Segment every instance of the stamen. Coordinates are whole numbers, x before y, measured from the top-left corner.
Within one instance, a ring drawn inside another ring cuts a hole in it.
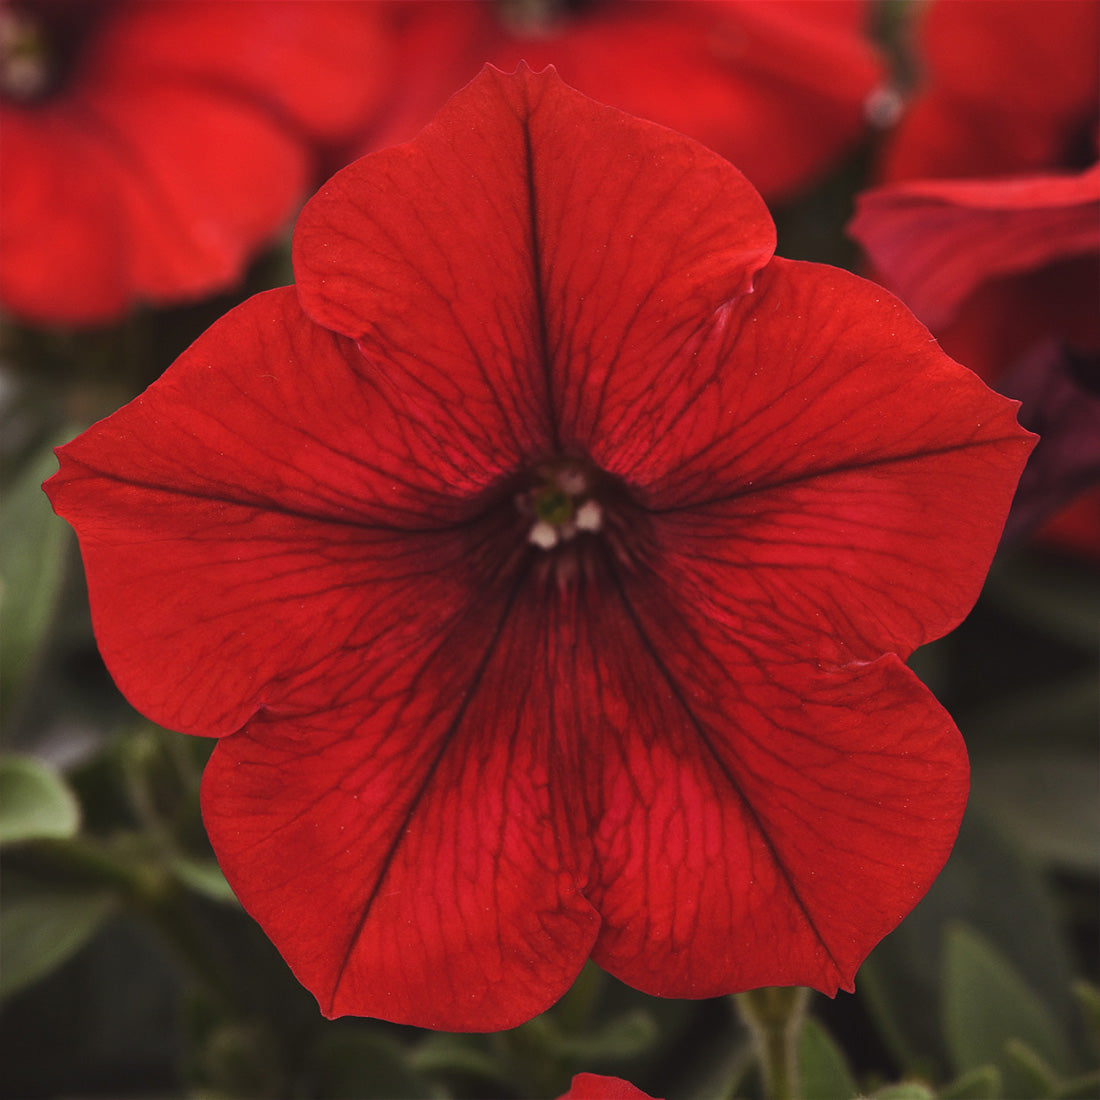
[[[45,90],[50,78],[45,45],[39,29],[34,22],[23,15],[10,9],[0,9],[0,92],[19,100],[32,100]]]
[[[528,534],[528,541],[544,550],[549,550],[558,544],[559,537],[557,528],[543,520],[538,520],[532,527]]]
[[[576,512],[573,522],[577,530],[592,532],[601,530],[603,514],[600,504],[596,500],[590,499],[580,505]]]

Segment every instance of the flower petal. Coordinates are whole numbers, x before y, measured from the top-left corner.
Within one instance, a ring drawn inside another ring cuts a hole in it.
[[[351,1013],[449,1030],[495,1030],[513,1026],[548,1008],[572,983],[591,950],[600,920],[585,897],[587,858],[576,854],[578,823],[567,815],[576,747],[554,727],[557,708],[573,716],[578,705],[570,684],[554,680],[553,669],[571,658],[554,631],[555,600],[520,573],[509,592],[479,601],[464,616],[447,619],[422,648],[375,645],[362,651],[361,680],[346,710],[291,721],[262,715],[241,733],[219,742],[203,779],[204,819],[218,858],[236,892],[329,1016]]]
[[[580,1073],[573,1077],[569,1091],[558,1100],[655,1100],[648,1095],[624,1079],[589,1073]]]
[[[359,340],[367,358],[411,396],[407,414],[432,417],[448,445],[491,453],[499,440],[523,439],[535,456],[579,447],[592,429],[593,408],[578,406],[581,386],[598,388],[610,372],[636,374],[639,386],[661,369],[662,359],[720,305],[747,291],[774,246],[774,230],[760,198],[732,166],[681,136],[599,105],[563,85],[552,70],[537,75],[522,67],[514,79],[487,67],[413,143],[363,158],[333,178],[304,209],[295,234],[295,269],[304,307],[320,323]]]
[[[193,88],[256,99],[281,112],[310,136],[331,139],[346,138],[382,97],[388,74],[380,5],[321,0],[175,0],[170,4],[138,2],[128,4],[125,17],[109,21],[96,43],[93,81],[125,84],[140,73],[163,80],[183,80]]]
[[[461,471],[398,420],[387,396],[366,377],[354,345],[314,325],[302,314],[292,288],[257,296],[222,319],[142,396],[59,451],[61,470],[46,486],[57,511],[77,527],[88,574],[93,620],[107,666],[134,705],[163,725],[204,734],[233,732],[261,706],[307,713],[339,705],[341,693],[361,676],[359,648],[400,614],[396,629],[410,629],[418,613],[429,621],[478,597],[478,551],[462,524],[480,488],[502,471]]]
[[[604,921],[592,958],[620,979],[654,995],[703,997],[766,985],[809,985],[830,995],[851,985],[856,970],[875,943],[901,920],[928,888],[951,850],[966,800],[968,769],[962,740],[945,712],[894,655],[846,668],[824,668],[736,637],[648,577],[622,584],[623,634],[634,633],[634,645],[600,646],[598,657],[609,729],[590,753],[596,870],[588,894]]]
[[[605,432],[593,453],[602,466],[634,486],[653,517],[664,575],[677,577],[682,600],[698,602],[732,631],[833,664],[875,659],[885,652],[907,653],[955,626],[973,605],[991,560],[1020,471],[1034,440],[1014,421],[1014,404],[990,392],[975,376],[948,359],[902,305],[875,285],[836,269],[775,259],[759,277],[756,292],[734,304],[692,354],[688,368],[669,367],[673,383],[637,397],[647,436],[639,441],[626,429]]]
[[[1100,252],[1100,165],[1076,176],[1040,176],[998,180],[920,181],[877,188],[861,195],[848,232],[862,245],[887,284],[934,330],[951,320],[965,300],[982,284],[1002,276],[1025,272],[1068,257]]]

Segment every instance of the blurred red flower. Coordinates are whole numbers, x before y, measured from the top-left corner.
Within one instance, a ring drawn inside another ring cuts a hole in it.
[[[871,8],[864,0],[665,0],[613,0],[581,5],[546,2],[482,0],[466,3],[431,2],[390,4],[389,11],[399,59],[391,106],[368,137],[368,149],[411,139],[457,89],[474,77],[486,60],[509,72],[523,59],[536,69],[553,63],[564,80],[594,98],[688,134],[732,161],[768,199],[786,198],[811,184],[867,130],[866,103],[881,81],[883,65],[865,32]]]
[[[887,145],[882,171],[886,180],[932,177],[955,178],[1063,168],[1081,170],[1096,160],[1097,125],[1100,120],[1100,2],[1096,0],[930,0],[919,9],[915,47],[918,76],[917,93]]]
[[[888,185],[860,195],[849,232],[860,242],[883,282],[899,295],[935,333],[945,352],[973,369],[1001,391],[1022,401],[1021,420],[1042,438],[1021,481],[1008,531],[1013,537],[1034,528],[1079,493],[1100,482],[1100,166],[1075,175],[1022,176],[980,180],[920,180]],[[1100,537],[1086,538],[1079,524],[1071,541],[1100,548]]]
[[[1100,480],[1100,170],[1095,166],[1100,119],[1100,3],[1095,0],[930,0],[917,21],[918,92],[885,149],[881,175],[892,183],[861,196],[850,232],[864,247],[882,282],[901,297],[932,330],[946,351],[1008,395],[1022,400],[1021,421],[1043,437],[1023,478],[1006,533],[1014,538],[1042,524],[1056,509]],[[1100,490],[1094,490],[1089,501],[1056,524],[1056,541],[1100,558]]]
[[[592,102],[546,74],[484,72],[414,142],[367,157],[337,174],[304,209],[295,233],[296,286],[256,297],[224,317],[142,396],[65,447],[49,494],[80,535],[99,647],[124,693],[158,723],[220,738],[203,779],[204,820],[229,882],[330,1016],[349,1012],[459,1031],[510,1027],[550,1006],[590,956],[622,981],[659,996],[704,997],[772,983],[848,989],[865,954],[921,897],[949,854],[967,795],[966,753],[951,720],[903,663],[912,648],[953,628],[976,598],[1030,444],[1007,403],[946,357],[907,310],[880,288],[836,269],[772,258],[775,231],[759,197],[731,165],[686,138]]]
[[[630,1083],[620,1078],[588,1073],[574,1075],[569,1091],[558,1100],[655,1100],[649,1095]]]
[[[317,143],[345,141],[381,94],[376,59],[383,41],[372,5],[302,0],[186,0],[91,2],[80,0],[5,1],[0,9],[0,252],[0,304],[35,323],[97,324],[119,317],[138,299],[167,304],[231,287],[254,252],[280,235],[313,182]]]

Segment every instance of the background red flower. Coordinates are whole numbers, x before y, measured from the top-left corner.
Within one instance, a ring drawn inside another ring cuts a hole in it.
[[[916,11],[914,52],[917,92],[888,143],[882,167],[884,179],[980,177],[1060,168],[1081,170],[1095,161],[1100,107],[1100,58],[1095,47],[1100,38],[1100,4],[1095,0],[930,0]]]
[[[0,302],[10,312],[39,323],[88,324],[114,320],[136,301],[168,303],[207,295],[233,285],[251,257],[281,234],[314,181],[318,148],[345,139],[375,104],[384,78],[377,11],[370,5],[306,0],[190,0],[26,3],[13,0],[0,7],[0,137],[3,155],[0,164]]]
[[[607,1],[585,5],[478,3],[400,3],[388,5],[398,62],[388,107],[366,138],[370,150],[413,137],[456,89],[474,77],[486,60],[509,72],[522,60],[537,68],[553,63],[565,80],[593,98],[663,124],[695,138],[733,162],[767,198],[782,199],[806,188],[857,142],[867,127],[865,103],[882,78],[883,66],[867,34],[871,6],[861,0],[725,0]]]

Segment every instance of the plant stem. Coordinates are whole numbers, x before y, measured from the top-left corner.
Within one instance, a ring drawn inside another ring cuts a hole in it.
[[[798,1052],[800,1035],[809,991],[803,987],[768,987],[737,994],[734,999],[739,1012],[751,1031],[763,1079],[765,1095],[769,1100],[799,1100],[801,1093]]]

